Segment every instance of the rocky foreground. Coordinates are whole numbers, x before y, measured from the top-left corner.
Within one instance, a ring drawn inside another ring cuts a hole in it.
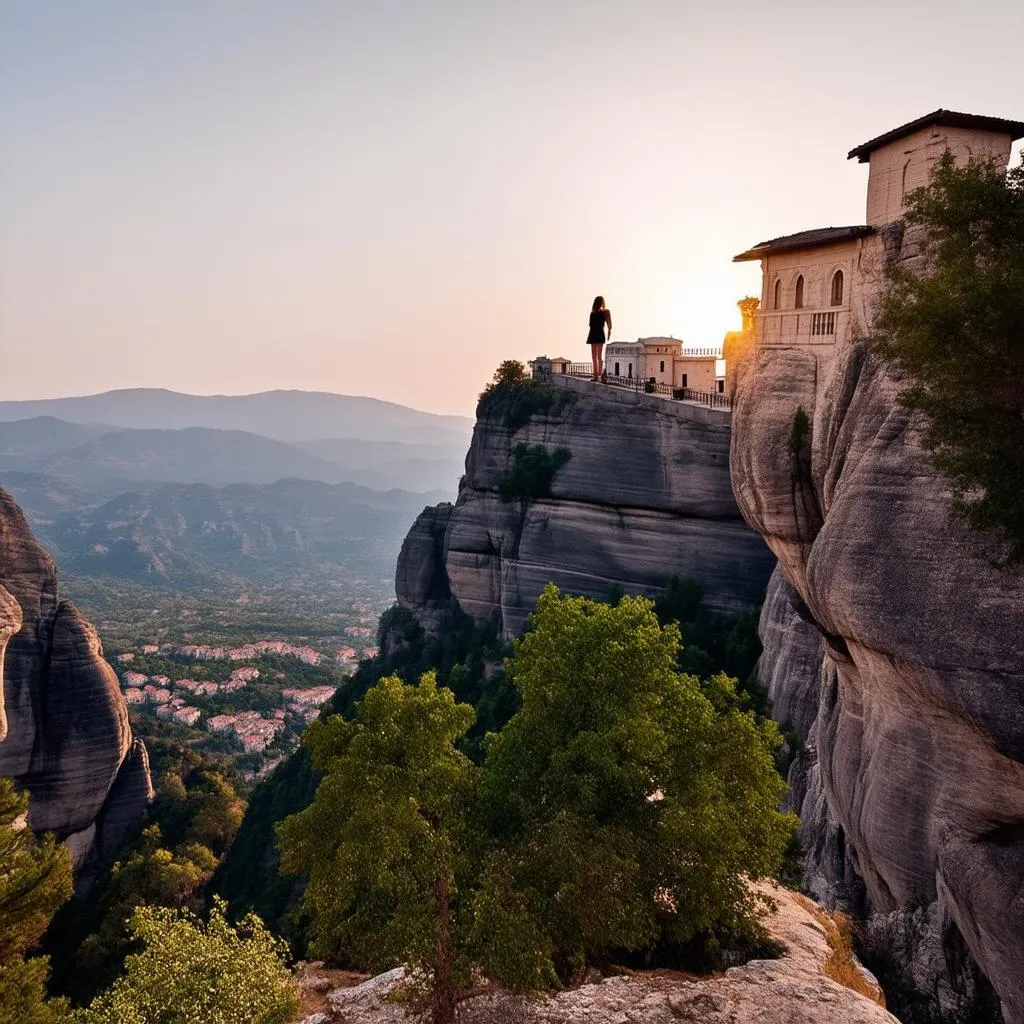
[[[897,1020],[877,1002],[829,978],[825,965],[834,951],[814,905],[783,889],[772,890],[779,907],[768,920],[770,934],[787,949],[781,959],[752,961],[716,976],[698,977],[670,971],[641,972],[598,980],[547,998],[525,998],[494,988],[482,990],[459,1003],[458,1020],[464,1024],[665,1024],[687,1021],[716,1024],[890,1024]],[[407,1014],[403,1004],[388,997],[405,982],[403,970],[397,969],[350,988],[337,989],[328,995],[323,1009],[304,1019],[303,1024],[422,1024],[427,1018]],[[861,988],[878,991],[869,974],[853,964]]]

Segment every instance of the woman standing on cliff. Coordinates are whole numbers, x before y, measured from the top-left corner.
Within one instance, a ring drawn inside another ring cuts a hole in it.
[[[593,380],[600,380],[604,372],[603,355],[603,347],[606,341],[604,329],[607,325],[608,334],[606,339],[610,341],[612,325],[610,312],[606,307],[603,296],[597,296],[594,300],[589,320],[589,328],[588,343],[591,347],[593,366]]]

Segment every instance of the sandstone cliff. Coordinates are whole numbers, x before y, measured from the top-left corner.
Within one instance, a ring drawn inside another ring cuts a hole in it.
[[[807,742],[789,777],[808,853],[805,882],[817,896],[873,911],[872,932],[901,957],[918,987],[937,993],[945,1009],[956,1011],[971,997],[967,946],[995,987],[1010,1023],[1024,1019],[1024,573],[996,568],[988,543],[952,517],[950,486],[933,468],[920,443],[921,424],[896,401],[899,383],[862,340],[840,348],[758,347],[747,354],[739,375],[732,442],[732,483],[744,517],[764,538],[780,562],[762,613],[762,680],[770,690],[777,719]],[[809,417],[809,435],[801,430],[795,414],[801,405]]]
[[[557,403],[521,424],[498,413],[483,414],[476,424],[456,504],[425,509],[407,536],[396,569],[397,600],[427,629],[435,628],[452,597],[478,623],[497,617],[506,636],[520,632],[543,587],[552,580],[564,591],[604,599],[615,586],[632,593],[657,594],[674,575],[695,579],[704,587],[706,605],[719,612],[736,612],[759,604],[773,561],[762,540],[743,523],[732,494],[729,473],[730,413],[562,377],[550,386],[569,389],[572,401]],[[566,449],[570,458],[554,475],[547,497],[503,500],[498,488],[510,465],[513,449],[520,444],[541,445],[550,452]]]
[[[97,632],[72,603],[59,600],[55,563],[34,539],[21,511],[5,492],[0,490],[0,759],[0,776],[10,777],[31,795],[29,823],[35,830],[53,832],[68,842],[78,866],[85,869],[108,860],[127,830],[140,819],[152,795],[146,748],[132,737],[126,707],[113,670],[105,663]]]

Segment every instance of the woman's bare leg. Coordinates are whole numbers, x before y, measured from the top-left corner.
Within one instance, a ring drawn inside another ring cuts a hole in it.
[[[601,346],[597,345],[591,345],[592,355],[593,378],[596,380],[600,379]]]

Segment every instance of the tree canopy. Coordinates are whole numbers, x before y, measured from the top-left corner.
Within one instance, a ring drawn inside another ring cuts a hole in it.
[[[937,164],[929,185],[908,195],[906,221],[922,230],[926,272],[920,275],[897,263],[888,269],[889,286],[875,325],[876,346],[906,375],[902,401],[927,415],[926,443],[933,451],[937,467],[950,477],[956,489],[958,509],[974,527],[1000,529],[1009,541],[1012,560],[1024,561],[1024,166],[1006,171],[988,160],[976,160],[958,167],[948,152]]]
[[[326,773],[309,808],[285,820],[279,828],[283,871],[309,874],[303,905],[311,919],[311,948],[328,957],[342,949],[360,965],[379,971],[403,962],[433,978],[434,1020],[439,1024],[454,1018],[457,935],[457,884],[463,851],[467,848],[466,813],[479,769],[457,747],[476,717],[471,707],[456,702],[450,690],[438,688],[433,673],[426,673],[415,687],[393,676],[381,680],[363,696],[352,722],[338,716],[312,725],[306,735],[315,766]]]
[[[660,626],[650,601],[626,596],[614,607],[575,597],[562,598],[550,584],[539,600],[529,631],[516,645],[508,670],[522,697],[522,710],[489,742],[481,787],[481,816],[494,843],[486,859],[476,903],[475,925],[488,975],[515,985],[535,988],[618,951],[685,943],[702,934],[757,934],[758,908],[745,879],[775,872],[796,822],[777,810],[785,786],[773,767],[772,752],[779,740],[775,726],[739,709],[734,681],[718,674],[703,687],[697,678],[677,672],[678,626]],[[511,943],[521,950],[514,960],[504,953]]]
[[[203,1024],[288,1024],[298,1007],[295,983],[285,964],[287,945],[272,936],[254,914],[232,927],[224,916],[225,904],[217,898],[205,922],[190,912],[158,907],[140,907],[132,916],[130,929],[134,939],[143,945],[142,951],[127,957],[124,973],[86,1009],[73,1013],[73,1024]]]
[[[27,796],[16,792],[10,779],[0,779],[0,1024],[48,1024],[53,1018],[53,1008],[44,1001],[44,988],[49,965],[45,957],[25,958],[39,941],[57,909],[72,895],[71,857],[65,847],[56,843],[51,835],[37,840],[25,823],[28,806]]]
[[[773,766],[777,729],[743,708],[733,680],[719,673],[703,681],[678,671],[679,628],[660,625],[651,601],[623,596],[616,606],[560,595],[550,585],[539,602],[526,637],[516,642],[506,667],[523,703],[502,730],[485,738],[483,767],[477,769],[462,751],[474,715],[428,673],[413,687],[391,676],[367,691],[350,722],[337,716],[312,726],[306,739],[316,767],[325,772],[312,805],[279,826],[284,869],[310,876],[305,898],[314,952],[378,970],[406,963],[433,982],[435,1021],[451,1020],[455,985],[471,978],[473,968],[518,989],[545,989],[567,981],[577,968],[626,954],[721,942],[735,949],[760,939],[759,910],[747,880],[776,871],[794,827],[794,818],[777,810],[784,785]]]
[[[534,380],[530,377],[524,364],[517,360],[504,360],[494,374],[493,379],[480,394],[476,412],[478,419],[497,419],[514,432],[538,415],[558,415],[565,409],[574,404],[578,397],[575,392],[540,381]]]

